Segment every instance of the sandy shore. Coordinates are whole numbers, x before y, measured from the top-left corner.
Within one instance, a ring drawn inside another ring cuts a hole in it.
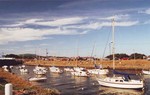
[[[62,67],[69,66],[79,66],[87,68],[94,68],[94,63],[91,61],[77,61],[79,62],[75,61],[45,61],[41,60],[37,61],[31,60],[33,61],[27,61],[23,64],[30,65],[36,65],[51,66],[64,66]],[[150,61],[146,60],[116,60],[115,63],[115,68],[118,69],[147,69],[145,70],[150,69]],[[102,61],[95,61],[97,62],[95,63],[100,65],[100,63],[103,67],[104,68],[112,68],[112,61],[104,61],[100,60]]]

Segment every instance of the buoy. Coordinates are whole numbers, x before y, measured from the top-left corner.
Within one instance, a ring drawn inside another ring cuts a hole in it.
[[[5,95],[13,95],[12,92],[12,88],[13,88],[11,83],[9,83],[5,85]]]
[[[81,89],[84,90],[84,88]]]

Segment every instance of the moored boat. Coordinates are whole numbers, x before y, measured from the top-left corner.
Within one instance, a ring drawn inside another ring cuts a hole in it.
[[[74,67],[73,69],[75,70],[71,72],[72,75],[80,77],[88,77],[89,75],[89,74],[85,68],[79,67]]]
[[[150,70],[142,70],[142,72],[143,74],[150,75]]]
[[[91,74],[102,74],[100,75],[108,74],[109,70],[108,72],[108,69],[88,69],[87,71]]]
[[[139,80],[127,79],[123,77],[106,77],[108,78],[100,79],[102,78],[97,79],[98,83],[103,86],[105,86],[117,88],[121,88],[134,89],[142,89],[143,87],[143,81],[141,80]]]
[[[66,67],[65,66],[64,71],[69,72],[70,72],[74,71],[72,67]]]
[[[28,79],[30,80],[28,81],[43,81],[47,80],[47,77],[33,77]]]
[[[63,69],[62,71],[60,68],[53,66],[51,67],[49,67],[50,72],[55,73],[63,73]]]
[[[143,80],[139,79],[137,80],[131,79],[129,75],[133,75],[134,74],[129,74],[117,72],[115,70],[115,55],[114,40],[114,18],[112,21],[112,49],[113,63],[113,76],[111,77],[107,77],[103,78],[99,77],[101,78],[97,78],[98,83],[103,86],[111,87],[120,88],[135,89],[143,89],[144,85]],[[124,76],[123,77],[115,76],[115,74],[119,74]]]
[[[28,70],[25,65],[23,65],[19,67],[20,72],[23,73],[28,73]]]
[[[37,66],[33,69],[33,72],[38,75],[45,75],[47,73],[47,69],[45,67]]]

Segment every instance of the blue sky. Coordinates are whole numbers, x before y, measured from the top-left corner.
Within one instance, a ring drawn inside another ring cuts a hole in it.
[[[135,52],[142,53],[150,56],[150,1],[148,0],[145,1],[141,0],[0,0],[0,51],[2,55],[3,51],[6,54],[13,53],[17,54],[28,53],[34,53],[42,55],[46,55],[46,48],[50,56],[92,56],[101,57],[106,56],[110,54],[110,50],[111,34],[111,19],[114,18],[115,20],[115,53],[122,53],[131,54]],[[104,50],[107,46],[106,51]]]

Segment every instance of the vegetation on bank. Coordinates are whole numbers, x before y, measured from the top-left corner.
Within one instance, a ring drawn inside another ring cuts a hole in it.
[[[58,58],[56,59],[62,58],[66,58],[70,59],[70,57],[63,57],[49,56],[41,56],[33,54],[22,54],[18,55],[14,54],[6,54],[8,55],[3,55],[3,57],[20,58],[19,59],[23,58],[24,59],[28,59],[43,58]],[[122,53],[118,54],[115,54],[115,58],[118,59],[144,59],[148,57],[149,56],[147,56],[144,54],[136,53],[132,53],[134,54],[129,55]],[[94,57],[73,57],[79,60],[83,60],[92,58]],[[109,55],[104,58],[106,58],[112,60],[112,55]]]
[[[29,81],[24,80],[20,77],[16,75],[5,71],[1,69],[0,70],[1,74],[0,72],[0,95],[4,95],[4,87],[6,83],[11,83],[13,84],[13,88],[14,92],[13,90],[14,95],[58,95],[60,94],[58,90],[54,89],[43,88],[35,86],[28,82]]]
[[[118,59],[128,60],[131,59],[146,59],[148,57],[146,55],[137,53],[134,53],[130,55],[124,54],[115,54],[115,58]],[[105,57],[109,59],[112,60],[113,56],[114,55],[109,55]]]
[[[90,61],[92,60],[88,61],[63,61],[57,60],[53,61],[45,60],[37,60],[39,61],[33,60],[28,60],[23,64],[30,65],[35,65],[50,66],[66,67],[69,66],[75,67],[77,66],[84,67],[88,69],[89,68],[93,68],[96,66],[93,64],[102,65],[103,68],[112,69],[113,67],[112,60],[102,60]],[[137,69],[141,70],[144,69],[149,70],[150,68],[150,61],[142,59],[138,59],[134,60],[116,60],[115,63],[115,68],[118,69]]]

